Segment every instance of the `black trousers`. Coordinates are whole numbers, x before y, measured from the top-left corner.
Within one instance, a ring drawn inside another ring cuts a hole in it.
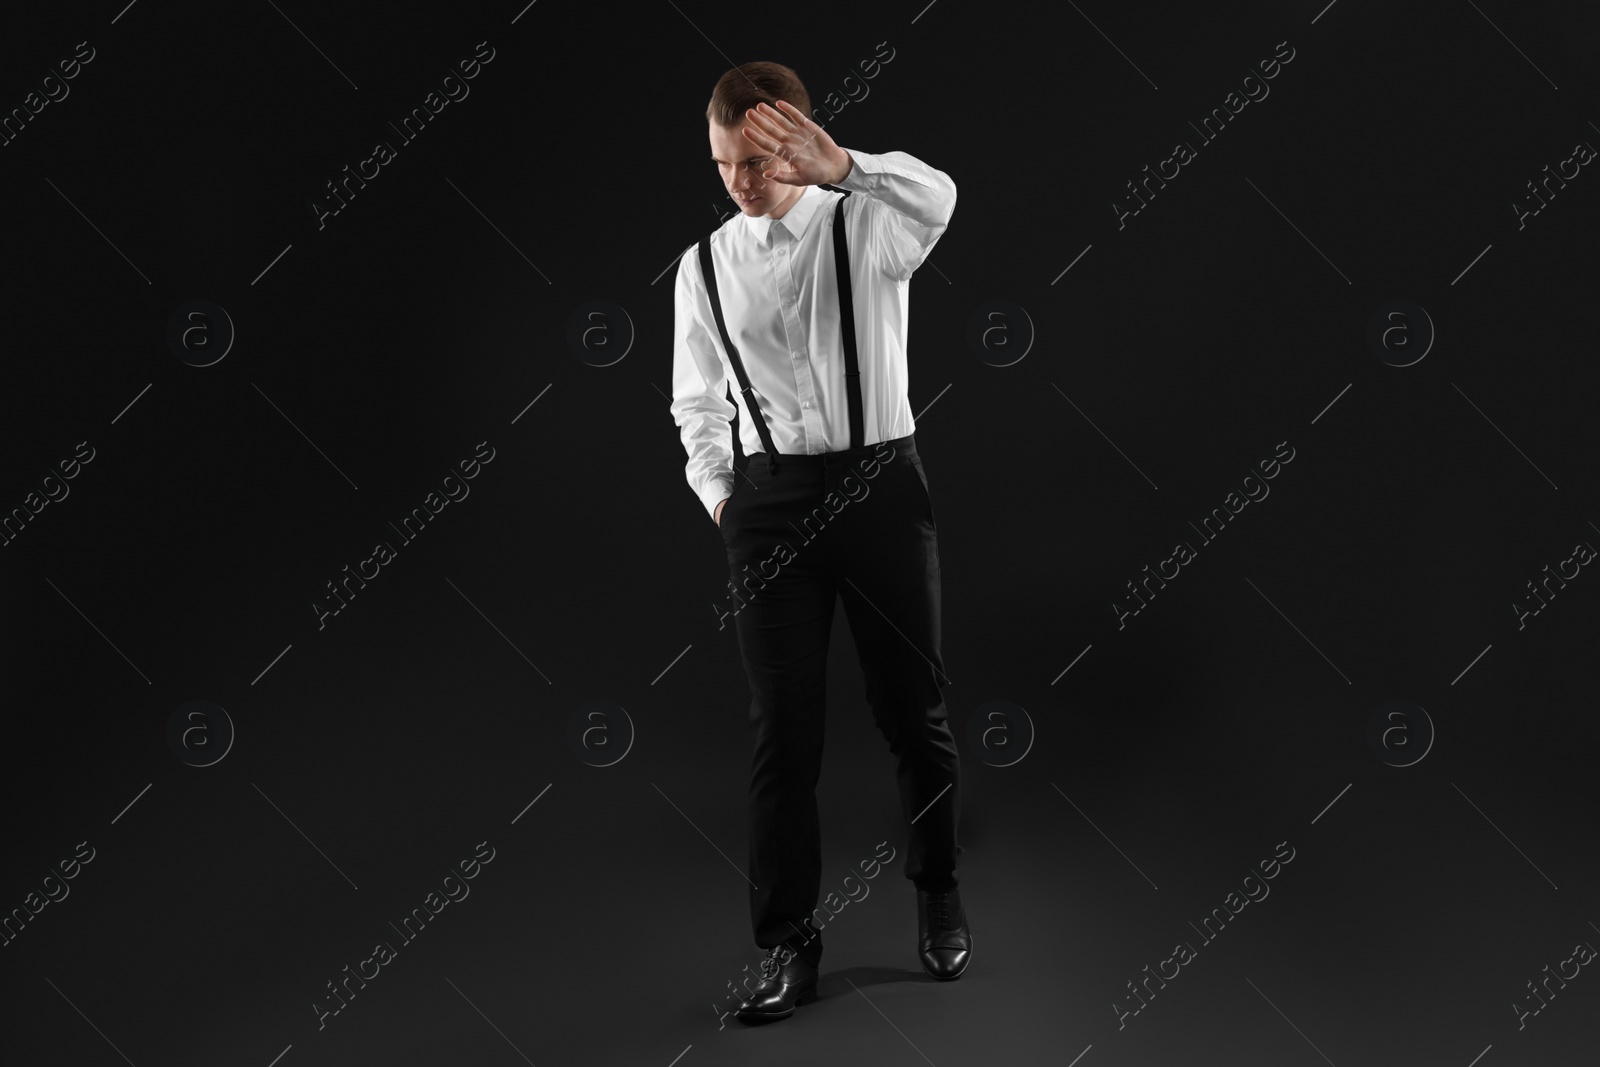
[[[919,889],[950,889],[958,883],[959,758],[940,689],[949,684],[940,653],[940,566],[933,506],[912,435],[890,441],[819,455],[779,454],[777,470],[770,473],[764,452],[748,457],[720,519],[730,567],[730,595],[721,610],[723,625],[735,624],[751,693],[752,761],[749,800],[750,907],[756,944],[769,949],[784,942],[812,963],[820,958],[821,940],[816,919],[821,873],[819,826],[816,799],[824,736],[824,675],[836,597],[841,597],[865,678],[867,701],[895,759],[900,803],[910,831],[904,873]]]

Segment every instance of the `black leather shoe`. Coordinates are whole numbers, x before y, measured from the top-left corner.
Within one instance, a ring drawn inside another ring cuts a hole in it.
[[[951,980],[959,977],[967,967],[972,953],[972,939],[958,890],[930,891],[918,889],[917,894],[919,921],[919,957],[925,971],[937,979]]]
[[[771,949],[760,965],[762,977],[752,992],[740,1004],[734,1015],[742,1021],[753,1022],[786,1018],[794,1013],[796,1005],[815,1001],[818,978],[818,967],[801,958],[784,944]]]

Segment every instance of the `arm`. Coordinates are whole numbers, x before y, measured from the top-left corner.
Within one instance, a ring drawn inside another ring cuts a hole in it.
[[[675,287],[675,313],[671,411],[688,457],[685,470],[688,484],[715,520],[719,503],[730,495],[735,478],[729,426],[737,408],[726,396],[726,379],[719,354],[699,312],[702,305],[710,308],[693,245],[680,258]]]
[[[848,154],[852,164],[845,178],[832,183],[862,196],[872,237],[871,246],[874,255],[895,280],[906,280],[923,263],[947,227],[956,203],[956,187],[950,176],[901,151],[873,154],[851,150]]]
[[[870,253],[877,264],[898,281],[905,281],[920,266],[948,225],[955,205],[956,187],[948,175],[903,152],[876,154],[844,151],[825,130],[787,101],[779,101],[776,109],[764,103],[746,111],[745,139],[774,157],[762,177],[788,185],[832,184],[860,194],[870,237]]]

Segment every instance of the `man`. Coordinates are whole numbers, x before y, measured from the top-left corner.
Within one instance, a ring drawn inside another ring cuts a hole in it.
[[[820,845],[816,795],[824,732],[824,671],[836,598],[842,597],[876,723],[889,742],[910,837],[905,873],[917,890],[919,958],[936,979],[958,978],[970,960],[972,940],[958,892],[959,759],[940,690],[948,682],[940,653],[940,566],[932,502],[913,438],[905,347],[909,280],[947,227],[957,195],[951,178],[903,152],[846,152],[810,118],[810,99],[794,70],[776,63],[750,63],[729,71],[717,82],[707,113],[712,158],[740,212],[680,259],[676,290],[672,412],[688,456],[686,479],[723,534],[733,594],[718,618],[733,616],[752,697],[749,870],[751,915],[756,944],[768,951],[760,981],[736,1012],[746,1022],[785,1017],[816,996],[819,932]],[[729,421],[737,413],[746,463],[736,467]],[[740,398],[737,407],[725,397],[731,381]]]

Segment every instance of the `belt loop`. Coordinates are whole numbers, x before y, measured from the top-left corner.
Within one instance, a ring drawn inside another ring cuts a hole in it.
[[[767,457],[767,463],[769,474],[775,474],[777,467],[777,463],[775,454],[771,452],[768,452]]]

